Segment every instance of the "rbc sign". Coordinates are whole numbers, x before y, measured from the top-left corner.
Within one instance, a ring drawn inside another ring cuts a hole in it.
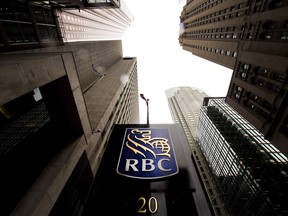
[[[173,146],[169,131],[167,128],[126,128],[126,131],[124,137],[120,154],[117,167],[117,172],[118,174],[133,178],[146,179],[151,179],[162,178],[177,174],[179,169],[177,163]]]

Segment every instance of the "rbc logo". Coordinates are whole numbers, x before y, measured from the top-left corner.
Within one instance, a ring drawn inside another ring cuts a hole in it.
[[[127,128],[124,138],[121,150],[117,167],[117,172],[118,174],[133,178],[150,179],[161,178],[170,176],[178,173],[178,168],[170,134],[168,129],[158,128]]]

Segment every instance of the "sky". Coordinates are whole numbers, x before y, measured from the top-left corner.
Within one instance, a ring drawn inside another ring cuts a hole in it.
[[[122,37],[123,55],[126,57],[137,57],[138,85],[139,94],[142,93],[145,97],[149,99],[149,118],[150,124],[158,124],[173,123],[165,93],[165,90],[175,87],[184,86],[188,86],[202,90],[208,95],[212,97],[225,97],[228,89],[232,74],[232,70],[211,62],[202,58],[195,56],[190,52],[183,50],[178,41],[180,26],[180,17],[183,6],[178,0],[155,0],[151,1],[139,0],[124,0],[134,17],[134,21]],[[139,97],[140,115],[140,123],[146,123],[146,104],[144,100]]]

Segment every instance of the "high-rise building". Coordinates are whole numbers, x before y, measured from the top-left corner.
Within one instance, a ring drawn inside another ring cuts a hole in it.
[[[133,21],[133,17],[124,1],[116,0],[96,0],[92,1],[68,0],[56,0],[52,1],[34,0],[4,0],[0,2],[0,52],[12,51],[19,50],[62,45],[68,41],[108,40],[119,40],[125,31]]]
[[[181,124],[191,148],[191,157],[201,179],[211,206],[215,215],[285,215],[288,211],[286,204],[288,200],[287,180],[288,166],[288,158],[264,138],[263,134],[226,103],[224,98],[214,98],[208,97],[201,91],[187,87],[180,87],[167,90],[166,93],[170,109],[174,122]],[[203,100],[203,106],[199,103]],[[193,123],[197,120],[197,126]]]
[[[288,212],[287,204],[288,200],[288,187],[287,183],[288,173],[288,158],[283,154],[263,136],[260,132],[224,101],[225,99],[205,98],[204,105],[200,110],[197,131],[197,142],[208,164],[209,170],[212,175],[215,185],[224,204],[230,215],[286,215]]]
[[[288,122],[287,107],[287,91],[288,87],[287,78],[288,59],[287,54],[288,45],[287,41],[288,29],[288,5],[286,1],[278,0],[268,0],[262,1],[254,0],[250,1],[246,0],[236,1],[212,0],[207,1],[201,0],[187,1],[180,18],[182,27],[180,32],[179,41],[184,50],[191,52],[198,56],[227,67],[233,69],[233,73],[228,92],[225,101],[264,134],[265,138],[269,140],[284,153],[288,156],[287,135]]]
[[[198,114],[203,102],[204,97],[208,96],[206,93],[199,89],[188,87],[174,87],[165,91],[166,97],[168,101],[168,105],[174,122],[178,124],[181,124],[189,141],[192,141],[196,135],[196,128],[198,120]]]
[[[64,10],[57,10],[57,15],[61,24],[61,31],[63,35],[67,42],[76,41],[99,40],[118,40],[122,38],[123,33],[127,30],[134,19],[132,14],[127,6],[123,0],[119,8],[103,8],[101,7],[89,9],[88,8],[81,10],[74,9]]]
[[[209,97],[206,93],[199,89],[188,87],[176,87],[174,88],[168,89],[165,91],[168,103],[173,120],[175,124],[180,124],[183,129],[191,149],[191,157],[197,170],[199,177],[202,182],[203,188],[205,188],[206,194],[210,203],[212,211],[214,212],[214,215],[228,215],[227,211],[223,202],[220,195],[221,194],[215,186],[216,182],[215,184],[212,174],[209,170],[209,167],[197,141],[196,134],[199,115],[200,109],[202,106],[204,98]]]
[[[139,110],[137,72],[137,58],[123,58],[121,41],[98,41],[96,42],[87,42],[71,43],[65,46],[51,47],[2,54],[0,60],[0,111],[1,116],[0,125],[0,166],[1,178],[0,183],[1,215],[69,215],[81,213],[91,185],[98,168],[114,123],[122,124],[139,123]]]

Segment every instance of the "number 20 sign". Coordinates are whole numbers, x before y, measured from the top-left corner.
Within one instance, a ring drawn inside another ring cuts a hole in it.
[[[155,197],[151,197],[148,199],[148,203],[145,197],[141,197],[137,200],[140,202],[140,207],[137,212],[138,213],[146,213],[147,211],[152,214],[156,213],[158,209],[158,203],[156,198]]]

